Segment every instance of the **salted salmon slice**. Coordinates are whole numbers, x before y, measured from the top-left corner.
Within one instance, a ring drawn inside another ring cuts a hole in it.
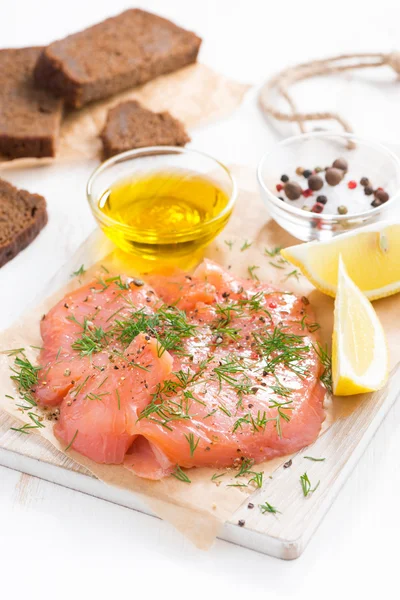
[[[55,406],[59,404],[68,391],[82,375],[88,371],[101,370],[106,367],[109,361],[107,348],[107,333],[114,325],[116,320],[123,320],[134,310],[142,309],[149,314],[159,301],[152,289],[140,280],[100,273],[92,282],[70,293],[53,307],[41,320],[41,334],[43,341],[43,348],[38,359],[42,367],[36,392],[38,403],[44,406]],[[95,352],[91,351],[94,347],[101,350]]]
[[[96,281],[70,294],[50,311],[42,323],[43,349],[41,355],[43,367],[36,395],[41,405],[60,405],[60,415],[54,431],[63,444],[98,462],[123,465],[139,476],[154,479],[165,477],[177,467],[228,467],[248,461],[257,463],[269,458],[294,452],[316,440],[324,417],[323,404],[325,389],[320,380],[321,371],[316,323],[307,301],[263,283],[238,278],[212,261],[205,261],[190,275],[178,272],[150,276],[146,284],[137,286],[122,276],[109,276],[107,283]],[[88,352],[81,352],[87,343]]]
[[[149,403],[158,383],[164,380],[171,372],[173,360],[166,351],[159,357],[158,342],[153,338],[140,333],[123,354],[118,354],[108,366],[101,372],[92,371],[77,381],[76,385],[68,392],[61,404],[59,418],[54,428],[54,432],[58,439],[75,450],[98,463],[119,464],[123,462],[126,453],[136,436],[136,424],[139,414]]]

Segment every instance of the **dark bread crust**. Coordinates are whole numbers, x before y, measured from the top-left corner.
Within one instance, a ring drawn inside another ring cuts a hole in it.
[[[34,72],[36,81],[39,85],[62,97],[70,107],[78,108],[92,101],[111,96],[123,90],[146,82],[160,75],[172,72],[196,61],[201,42],[200,38],[195,34],[177,26],[173,23],[156,15],[137,9],[131,9],[82,31],[55,42],[45,48],[38,59]]]
[[[0,268],[13,258],[31,243],[47,223],[48,219],[45,198],[36,194],[31,194],[27,191],[18,189],[8,182],[0,178]]]
[[[62,100],[54,98],[48,91],[39,89],[35,86],[33,75],[34,66],[43,48],[39,47],[8,49],[0,49],[0,154],[8,158],[35,157],[42,157],[55,156],[58,136],[62,114]]]
[[[155,113],[143,107],[135,100],[121,103],[109,110],[105,125],[100,135],[103,143],[104,156],[108,158],[112,156],[131,149],[140,148],[148,146],[183,146],[191,140],[182,123],[176,119],[168,112]]]

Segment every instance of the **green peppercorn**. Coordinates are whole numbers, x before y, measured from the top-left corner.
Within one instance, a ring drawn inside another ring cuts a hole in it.
[[[348,212],[348,208],[346,206],[342,205],[337,208],[337,210],[338,214],[343,215],[347,214]]]

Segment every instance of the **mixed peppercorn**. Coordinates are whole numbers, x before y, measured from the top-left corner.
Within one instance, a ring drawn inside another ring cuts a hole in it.
[[[298,182],[291,180],[287,174],[281,175],[280,182],[276,186],[277,192],[283,192],[287,199],[291,201],[295,201],[302,197],[307,198],[313,196],[315,192],[319,192],[324,187],[324,179],[327,184],[332,187],[339,185],[343,180],[348,171],[348,162],[343,158],[338,158],[333,161],[332,165],[324,169],[316,166],[313,170],[296,167],[296,175],[304,177],[307,182],[307,187],[303,188]],[[374,189],[370,181],[367,177],[361,177],[359,184],[363,187],[365,196],[374,196],[370,206],[375,208],[380,206],[389,200],[389,194],[381,187]],[[319,194],[316,198],[316,203],[310,208],[304,204],[303,209],[319,214],[323,212],[328,201],[328,197],[323,194]],[[336,208],[339,215],[344,215],[348,213],[348,206],[341,205]],[[356,180],[348,180],[347,185],[348,189],[353,190],[359,186]],[[284,196],[279,196],[280,200],[285,201]]]

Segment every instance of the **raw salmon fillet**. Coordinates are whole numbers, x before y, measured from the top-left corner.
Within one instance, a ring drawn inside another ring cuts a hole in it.
[[[252,464],[299,450],[317,438],[324,416],[323,403],[325,389],[320,380],[322,368],[318,354],[315,322],[307,300],[252,280],[241,280],[211,261],[204,261],[192,275],[179,272],[149,277],[146,283],[119,276],[100,277],[67,296],[48,313],[42,322],[43,349],[40,358],[42,369],[35,395],[42,406],[59,406],[59,417],[54,429],[56,436],[66,445],[97,462],[123,465],[143,478],[160,479],[178,468],[239,466],[245,459]]]

